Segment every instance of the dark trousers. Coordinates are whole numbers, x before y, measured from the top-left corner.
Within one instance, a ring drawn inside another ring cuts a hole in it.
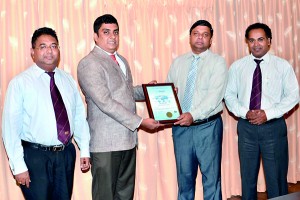
[[[272,198],[283,195],[288,193],[287,175],[288,167],[288,151],[287,128],[284,118],[280,118],[261,125],[252,125],[247,121],[249,120],[239,119],[237,127],[238,129],[238,144],[240,163],[242,183],[242,200],[253,200],[257,199],[257,184],[260,161],[261,157],[265,175],[268,198]]]
[[[55,152],[51,151],[44,151],[36,149],[29,147],[24,147],[24,156],[25,162],[27,166],[31,180],[29,189],[25,186],[21,185],[21,189],[26,200],[67,200],[71,199],[73,186],[74,171],[76,156],[75,146],[71,143],[62,151]]]
[[[222,200],[221,187],[221,155],[223,132],[223,127],[222,118],[220,117],[215,120],[200,125],[190,126],[189,127],[173,126],[172,130],[173,132],[173,138],[177,172],[178,190],[178,200],[194,200],[196,179],[199,165],[202,175],[202,180],[204,200]]]
[[[129,150],[108,152],[91,153],[91,162],[92,166],[91,169],[93,178],[92,183],[92,196],[93,200],[132,200],[134,193],[135,178],[136,160],[136,148],[134,148]]]

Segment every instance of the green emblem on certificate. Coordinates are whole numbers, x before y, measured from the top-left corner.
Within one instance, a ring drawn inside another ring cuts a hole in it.
[[[166,115],[168,118],[172,118],[173,114],[171,112],[167,112]]]

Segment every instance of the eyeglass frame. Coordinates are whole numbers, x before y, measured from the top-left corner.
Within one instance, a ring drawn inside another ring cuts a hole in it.
[[[37,49],[41,51],[45,51],[49,49],[50,47],[51,51],[55,51],[60,49],[60,46],[57,44],[52,44],[48,46],[44,44],[42,44],[38,47],[33,48],[36,49]]]

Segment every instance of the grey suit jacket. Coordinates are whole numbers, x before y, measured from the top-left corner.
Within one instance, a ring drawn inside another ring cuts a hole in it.
[[[136,113],[136,105],[135,100],[144,100],[144,94],[141,86],[133,87],[132,75],[127,60],[118,54],[118,55],[126,65],[126,77],[118,65],[112,60],[108,54],[98,47],[94,47],[94,49],[85,57],[79,62],[77,71],[79,84],[85,97],[87,105],[87,120],[89,124],[91,136],[90,143],[90,152],[105,152],[125,150],[131,149],[135,147],[137,143],[137,128],[142,119]]]

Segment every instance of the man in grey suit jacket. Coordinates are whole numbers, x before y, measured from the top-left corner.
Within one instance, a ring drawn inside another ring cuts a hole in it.
[[[127,60],[116,52],[119,45],[119,28],[117,20],[111,15],[107,14],[97,18],[94,23],[94,40],[96,45],[92,51],[78,63],[78,77],[79,83],[86,100],[88,119],[91,135],[90,145],[93,182],[92,183],[92,195],[93,199],[101,200],[126,199],[133,199],[135,176],[136,153],[137,137],[137,128],[143,127],[149,130],[154,130],[161,126],[158,122],[151,118],[143,119],[136,114],[136,105],[135,100],[144,100],[144,94],[141,86],[134,87],[131,72]]]

